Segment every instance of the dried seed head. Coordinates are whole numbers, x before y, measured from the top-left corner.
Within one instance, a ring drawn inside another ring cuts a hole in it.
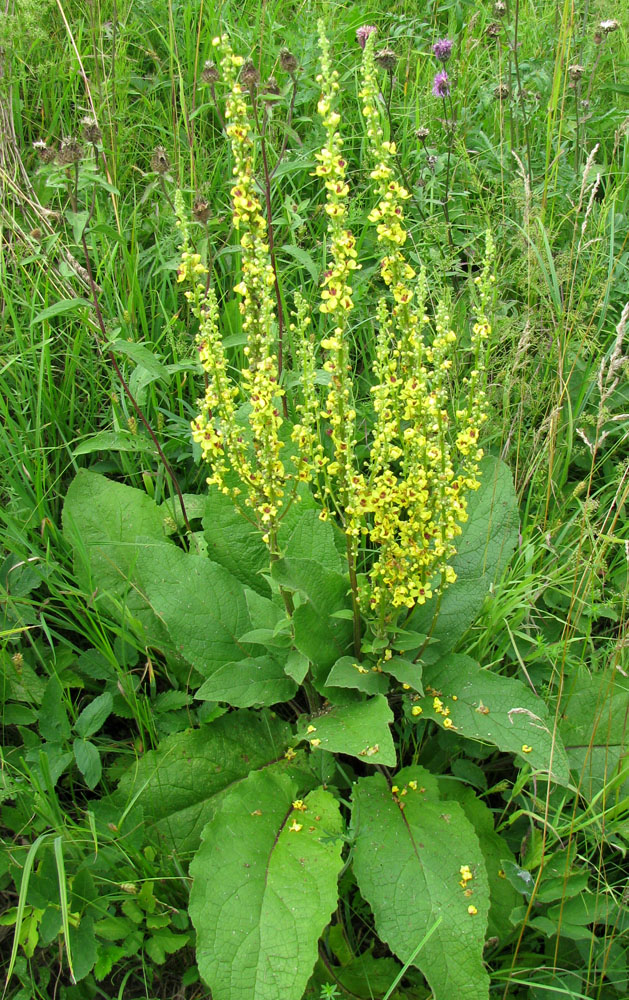
[[[496,0],[493,8],[495,16],[500,17],[505,17],[507,10],[506,3],[501,0]]]
[[[492,38],[496,38],[501,34],[502,30],[502,25],[497,22],[493,22],[488,25],[485,30],[487,37]]]
[[[54,148],[49,147],[45,141],[41,139],[33,142],[33,147],[42,163],[49,163],[54,159],[56,154]]]
[[[436,168],[437,162],[437,156],[431,154],[427,158],[427,165],[429,170],[434,173]]]
[[[260,81],[260,75],[258,70],[251,59],[247,59],[243,64],[241,72],[241,79],[244,86],[251,91],[256,88]]]
[[[198,222],[204,223],[207,222],[211,214],[210,204],[206,199],[201,196],[197,196],[194,201],[193,206],[193,213]]]
[[[498,84],[494,89],[493,93],[495,98],[502,101],[508,98],[510,93],[507,84]]]
[[[214,61],[208,59],[204,64],[201,76],[202,81],[207,84],[217,82],[220,78],[220,72]]]
[[[77,163],[81,160],[83,153],[82,148],[77,138],[73,136],[69,136],[62,139],[57,157],[57,160],[60,165],[65,166]]]
[[[585,67],[579,64],[574,64],[568,67],[568,72],[570,79],[574,82],[578,82],[582,77],[585,71]]]
[[[279,56],[280,66],[282,70],[292,75],[295,73],[298,67],[298,60],[288,48],[284,47],[280,51]]]
[[[429,129],[425,127],[421,127],[416,130],[415,134],[417,139],[424,143],[427,139],[429,137],[430,133]]]
[[[279,96],[280,92],[280,88],[276,79],[274,76],[269,76],[264,87],[263,91],[263,95]]]
[[[167,152],[163,146],[156,146],[151,159],[151,169],[155,172],[161,174],[167,173],[171,165]]]
[[[390,72],[394,70],[397,64],[398,58],[399,58],[395,51],[388,47],[385,47],[374,54],[374,62],[381,68]]]
[[[102,139],[102,132],[96,120],[93,116],[88,115],[82,118],[81,123],[84,139],[92,145],[98,145]]]
[[[600,31],[604,34],[608,34],[615,31],[619,29],[620,25],[618,21],[614,19],[607,19],[599,22],[599,27]]]

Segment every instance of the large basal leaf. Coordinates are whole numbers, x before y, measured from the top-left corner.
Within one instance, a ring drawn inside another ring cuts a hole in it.
[[[267,711],[257,713],[244,710],[229,713],[200,728],[175,734],[162,741],[158,748],[143,755],[121,780],[115,797],[122,802],[135,801],[143,810],[146,823],[167,846],[182,852],[193,851],[198,845],[202,830],[215,808],[215,796],[248,776],[251,772],[283,759],[285,751],[291,740],[291,727]]]
[[[188,554],[173,545],[142,550],[137,559],[136,574],[142,591],[147,594],[152,606],[165,624],[178,652],[206,678],[222,665],[261,654],[261,647],[239,640],[251,627],[248,605],[242,584],[224,568],[203,557]]]
[[[200,972],[212,991],[213,1000],[301,1000],[317,956],[317,943],[337,903],[337,880],[342,865],[341,854],[343,826],[338,801],[328,792],[318,788],[298,803],[300,788],[295,780],[269,770],[253,774],[226,795],[203,833],[203,842],[191,866],[193,881],[189,911],[197,933],[197,959]]]
[[[434,600],[416,608],[405,627],[410,630],[428,634],[437,641],[427,646],[422,656],[423,662],[430,662],[441,657],[455,646],[463,633],[479,614],[491,584],[499,579],[508,564],[517,545],[519,522],[517,499],[510,470],[498,459],[486,457],[481,464],[481,486],[477,491],[468,495],[468,520],[462,526],[462,533],[456,541],[457,554],[451,562],[457,574],[457,581],[445,590],[441,599],[437,620],[433,628],[433,618],[438,604]]]
[[[457,802],[439,800],[437,779],[418,765],[404,769],[394,779],[395,795],[381,774],[359,779],[354,788],[352,823],[355,836],[353,858],[354,870],[361,893],[373,909],[377,933],[403,962],[412,961],[426,977],[436,1000],[488,1000],[490,983],[482,959],[489,905],[488,881],[478,836]],[[417,946],[439,920],[438,925],[416,955]],[[466,870],[472,878],[463,877]]]
[[[617,796],[621,798],[629,794],[629,774],[627,770],[627,736],[629,693],[629,682],[617,671],[591,676],[584,666],[572,680],[572,688],[566,691],[561,705],[562,711],[559,728],[565,743],[570,766],[573,771],[575,784],[586,799],[590,800],[625,769],[625,781],[617,781],[614,790],[607,793],[605,804],[608,808]]]
[[[394,767],[398,761],[389,726],[393,721],[393,714],[384,695],[377,695],[364,701],[341,706],[335,706],[326,713],[304,721],[299,727],[295,739],[308,741],[312,747],[336,753],[342,753],[361,758],[367,763]]]
[[[73,548],[75,572],[81,586],[89,593],[95,591],[97,600],[103,601],[108,613],[118,618],[125,617],[135,622],[147,643],[166,650],[172,647],[166,628],[152,608],[147,594],[137,586],[136,573],[141,547],[156,547],[167,550],[175,547],[167,540],[165,522],[167,511],[159,508],[144,492],[110,480],[96,473],[81,469],[70,486],[63,509],[63,532]]]
[[[545,703],[519,680],[483,670],[475,660],[463,654],[451,654],[442,661],[424,667],[423,679],[426,696],[412,703],[422,708],[422,713],[413,719],[431,719],[443,727],[462,736],[493,744],[503,751],[514,753],[538,772],[549,774],[554,781],[567,786],[570,782],[567,757],[559,734],[554,731]]]
[[[495,831],[492,813],[486,804],[476,796],[473,789],[458,782],[443,778],[438,780],[441,800],[454,800],[460,804],[473,827],[479,840],[485,862],[490,893],[490,905],[488,931],[490,937],[495,937],[502,940],[512,932],[510,918],[513,910],[522,900],[505,875],[504,868],[505,861],[516,865],[516,859],[505,840]]]
[[[226,663],[213,673],[197,691],[194,697],[211,701],[222,701],[236,707],[267,706],[287,701],[295,695],[298,685],[286,674],[283,664],[268,654],[260,657],[253,657],[235,662]]]

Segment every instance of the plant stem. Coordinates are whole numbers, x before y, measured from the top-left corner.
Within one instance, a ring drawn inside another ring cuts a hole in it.
[[[352,594],[353,624],[353,640],[354,654],[358,661],[362,660],[361,643],[361,622],[358,595],[358,588],[356,570],[356,561],[355,542],[346,534],[346,547],[349,576]]]

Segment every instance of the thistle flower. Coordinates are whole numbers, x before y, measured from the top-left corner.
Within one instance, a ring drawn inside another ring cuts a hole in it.
[[[45,141],[40,139],[33,142],[33,148],[37,154],[41,162],[45,164],[53,161],[56,154],[54,148],[49,147]]]
[[[498,85],[494,88],[493,93],[494,97],[500,101],[505,100],[509,97],[510,93],[508,85],[503,83]]]
[[[210,217],[211,213],[211,210],[209,202],[201,196],[197,196],[194,201],[193,206],[193,213],[196,220],[202,223],[206,223]]]
[[[292,77],[298,69],[298,60],[288,48],[284,47],[280,51],[279,56],[280,66],[283,71],[289,73]]]
[[[218,82],[220,79],[220,73],[218,68],[213,60],[205,61],[201,76],[202,81],[207,84]]]
[[[374,56],[374,61],[380,68],[390,72],[394,70],[397,64],[399,58],[397,54],[393,49],[387,47],[378,51]]]
[[[368,36],[377,33],[377,27],[373,26],[365,25],[358,28],[356,32],[356,37],[360,47],[364,50]]]
[[[151,159],[151,170],[160,174],[165,174],[170,170],[171,164],[167,152],[163,146],[156,146]]]
[[[416,130],[415,135],[418,140],[425,144],[426,141],[430,134],[430,130],[426,127],[421,127]]]
[[[243,83],[246,88],[251,91],[257,87],[260,81],[260,73],[251,59],[246,59],[242,65],[240,77]]]
[[[66,166],[78,163],[81,159],[83,154],[83,150],[77,138],[72,136],[62,138],[57,157],[58,163],[62,166]]]
[[[618,21],[614,19],[606,19],[599,22],[599,27],[603,34],[608,34],[616,31],[619,29],[620,25]]]
[[[93,116],[89,115],[82,118],[81,123],[84,137],[86,141],[93,145],[98,145],[102,139],[102,132],[96,120]]]
[[[500,17],[505,17],[507,10],[506,3],[502,0],[496,0],[493,8],[495,16]]]
[[[450,95],[450,81],[446,70],[441,70],[435,75],[432,88],[432,93],[434,97],[445,98]]]
[[[568,73],[570,77],[571,81],[576,82],[580,81],[585,71],[585,67],[579,64],[575,64],[568,67]]]
[[[447,38],[443,38],[434,43],[432,47],[435,58],[440,62],[445,64],[450,58],[453,46],[453,41]]]

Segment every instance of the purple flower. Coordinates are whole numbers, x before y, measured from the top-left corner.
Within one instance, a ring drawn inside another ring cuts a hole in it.
[[[367,39],[370,35],[377,32],[377,28],[374,26],[365,25],[358,28],[356,32],[356,37],[360,46],[364,51]]]
[[[432,45],[434,55],[439,62],[446,63],[450,57],[453,45],[453,41],[447,38],[436,40],[438,41]]]
[[[432,92],[435,97],[444,98],[450,96],[450,81],[446,71],[442,70],[436,74],[433,83]]]

